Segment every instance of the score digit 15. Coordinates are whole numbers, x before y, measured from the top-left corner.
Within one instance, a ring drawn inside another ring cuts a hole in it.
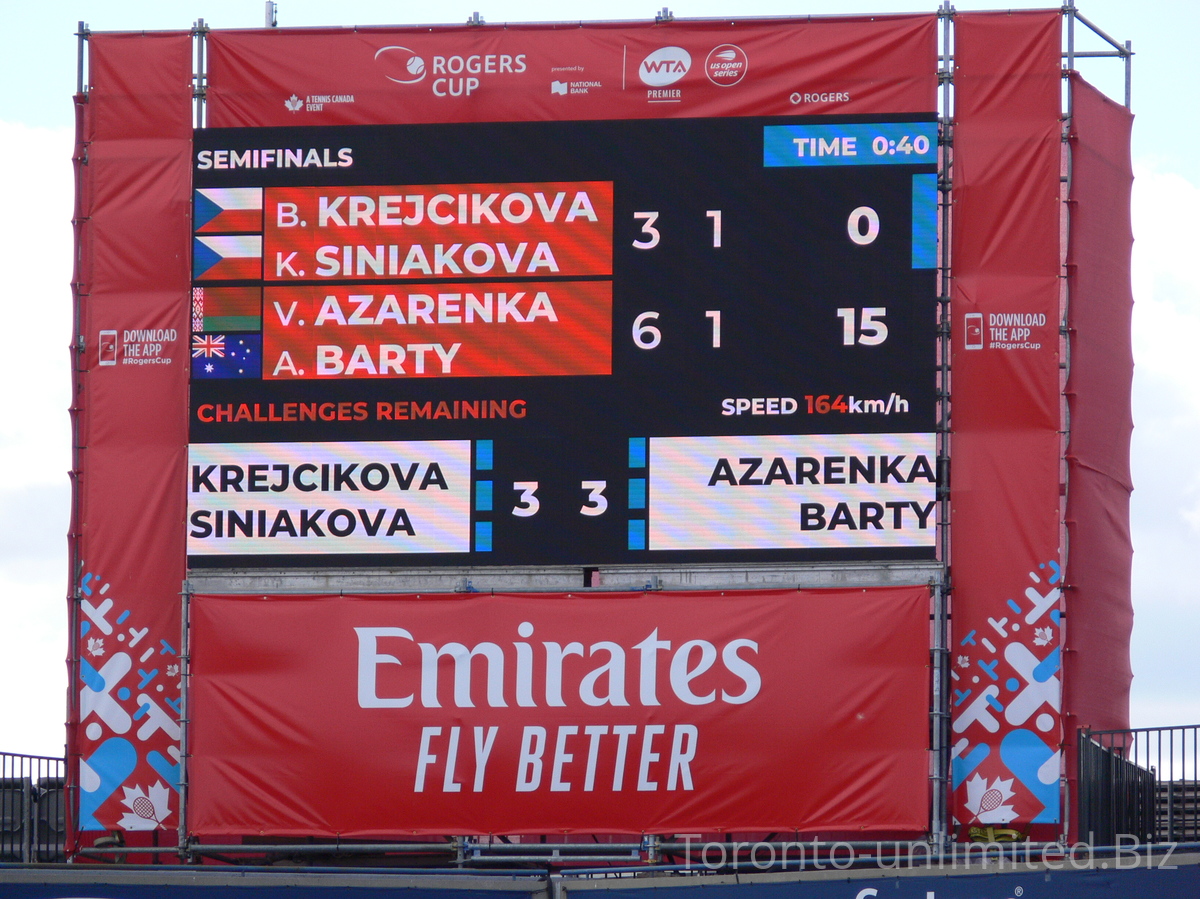
[[[860,310],[853,307],[837,308],[837,316],[842,319],[842,343],[846,346],[857,344],[868,346],[880,345],[887,339],[888,331],[887,324],[881,320],[886,314],[886,307],[864,307]]]

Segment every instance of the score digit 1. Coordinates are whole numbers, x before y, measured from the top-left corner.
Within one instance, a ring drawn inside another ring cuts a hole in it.
[[[713,248],[720,248],[722,244],[722,214],[721,210],[706,210],[707,217],[711,219],[713,223]]]
[[[721,345],[721,314],[720,310],[707,310],[704,315],[712,321],[712,346],[719,349]]]

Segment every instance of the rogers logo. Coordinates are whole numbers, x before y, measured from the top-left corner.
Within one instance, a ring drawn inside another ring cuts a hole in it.
[[[676,83],[687,74],[691,66],[691,56],[684,48],[673,46],[669,46],[657,50],[647,56],[639,66],[639,75],[642,82],[650,87],[662,87]]]
[[[385,78],[399,84],[412,84],[422,81],[426,74],[426,65],[424,59],[408,48],[400,46],[389,46],[379,49],[375,54],[375,60],[383,65]]]
[[[456,55],[446,56],[434,54],[427,60],[409,48],[401,46],[387,46],[376,51],[375,60],[383,70],[384,77],[397,84],[412,85],[423,81],[430,75],[430,90],[436,97],[469,97],[480,88],[485,77],[524,74],[527,70],[526,53],[473,54],[468,56]]]
[[[731,86],[741,81],[744,77],[748,69],[748,58],[746,54],[740,47],[730,44],[722,44],[712,50],[708,55],[705,65],[705,72],[710,81],[719,86]]]

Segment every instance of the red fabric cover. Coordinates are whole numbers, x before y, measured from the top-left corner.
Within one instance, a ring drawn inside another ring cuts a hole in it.
[[[1132,308],[1130,203],[1132,184],[1130,141],[1133,115],[1076,76],[1069,82],[1074,107],[1071,133],[1070,236],[1068,246],[1070,369],[1067,390],[1070,415],[1067,510],[1069,580],[1064,709],[1070,735],[1078,728],[1128,729],[1131,675],[1129,648],[1133,617],[1131,594],[1132,547],[1129,521],[1132,376],[1131,323]]]
[[[639,23],[343,29],[216,31],[209,34],[210,60],[208,107],[211,127],[502,121],[620,119],[746,115],[925,112],[936,108],[936,16],[920,15],[673,23],[652,27]],[[645,84],[638,75],[642,61],[667,47],[686,50],[691,61],[685,74],[673,50],[651,60],[663,75],[660,87]],[[709,67],[740,64],[744,74],[732,84]]]
[[[925,831],[928,807],[929,588],[924,585],[850,590],[710,592],[563,595],[193,596],[190,609],[191,663],[188,831],[205,837],[251,834],[371,837],[406,834],[718,832],[729,831]],[[490,696],[484,656],[472,662],[468,706],[455,694],[455,663],[447,656],[437,661],[436,709],[422,643],[432,652],[458,642],[461,651],[494,649],[504,664]],[[550,648],[562,647],[560,692],[548,689]],[[629,727],[621,788],[613,789],[620,748],[616,727]],[[363,707],[364,670],[376,679],[365,695],[395,702],[393,707]],[[539,763],[520,761],[524,740],[533,756],[538,739],[529,728],[545,728]],[[592,789],[587,789],[591,727],[608,728],[598,735]],[[670,761],[674,749],[687,756],[691,787]],[[476,740],[488,749],[481,781],[476,764]],[[447,772],[452,742],[457,739],[456,764]],[[363,634],[358,628],[391,629],[391,634]]]
[[[83,811],[72,819],[73,830],[172,828],[177,826],[178,798],[168,781],[178,753],[178,715],[168,702],[179,700],[179,682],[166,671],[179,660],[160,641],[178,651],[180,629],[179,594],[184,575],[185,470],[187,434],[190,171],[192,41],[188,32],[147,34],[94,34],[89,38],[90,90],[82,107],[77,213],[86,222],[77,229],[77,270],[81,335],[86,347],[76,374],[76,445],[74,551],[85,605],[79,619],[85,632],[72,635],[72,653],[81,659],[82,681],[71,684],[80,704],[68,724],[69,772]],[[137,813],[127,789],[146,794],[157,783],[170,795]]]
[[[1060,558],[1059,235],[1060,205],[1060,11],[960,13],[955,16],[955,115],[952,182],[952,381],[951,572],[953,591],[954,708],[951,740],[957,760],[952,812],[960,824],[1057,822],[1057,787],[1037,782],[1037,774],[1062,741],[1057,696],[1033,709],[1016,699],[1030,684],[1030,671],[1022,672],[1023,648],[1042,662],[1060,647],[1059,629],[1050,616],[1056,608]],[[1012,792],[998,808],[981,797],[988,788]],[[987,690],[1004,711],[982,705]],[[1035,614],[1040,602],[1054,607]],[[1026,334],[1011,333],[1034,322]],[[1044,598],[1035,603],[1027,589]]]
[[[95,33],[88,37],[88,54],[90,126],[89,139],[103,141],[173,139],[190,141],[192,126],[192,38],[189,32],[127,33]],[[154,158],[151,153],[143,153],[146,159]]]

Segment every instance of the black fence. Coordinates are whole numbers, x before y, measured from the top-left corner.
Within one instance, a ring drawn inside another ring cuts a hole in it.
[[[1115,731],[1079,731],[1079,780],[1078,795],[1079,835],[1097,845],[1116,845],[1119,840],[1194,842],[1200,840],[1200,770],[1198,764],[1200,725]]]
[[[1097,846],[1116,846],[1119,841],[1200,842],[1200,725],[1115,731],[1080,731],[1077,805],[1080,836]],[[56,862],[65,860],[65,762],[60,758],[0,753],[0,863]]]
[[[64,759],[4,753],[0,753],[0,863],[58,862],[64,860],[65,826]]]

